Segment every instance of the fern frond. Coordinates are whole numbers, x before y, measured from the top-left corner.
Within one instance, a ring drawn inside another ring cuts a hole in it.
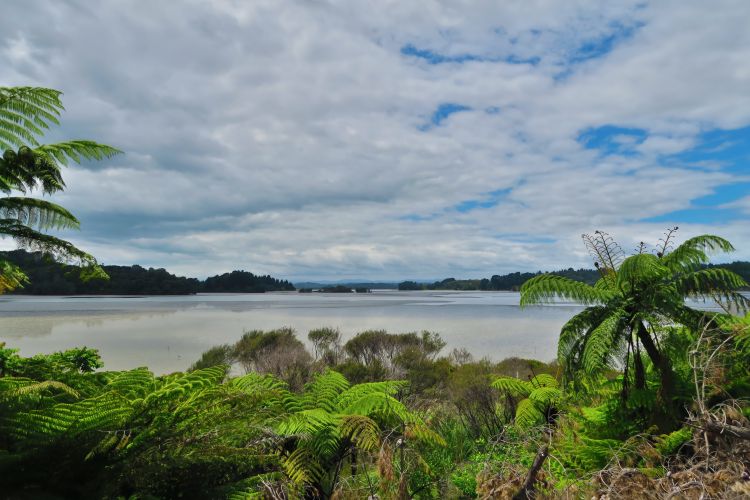
[[[542,420],[544,416],[537,405],[529,399],[525,399],[520,401],[517,407],[515,418],[515,425],[522,429],[527,429],[539,424]]]
[[[730,270],[722,268],[710,268],[691,272],[678,278],[675,284],[679,292],[684,296],[708,299],[715,299],[735,308],[742,313],[750,308],[750,299],[735,291],[748,286],[747,282],[740,276]]]
[[[562,397],[562,391],[555,387],[541,387],[536,389],[529,394],[528,399],[530,400],[542,408],[551,406],[558,402]]]
[[[344,376],[339,373],[332,370],[327,371],[314,377],[313,381],[306,385],[304,393],[300,399],[304,407],[309,409],[316,408],[323,408],[330,412],[336,410],[336,402],[340,394],[349,388],[349,383]]]
[[[35,153],[45,155],[54,159],[62,165],[67,165],[69,160],[80,163],[84,160],[100,160],[110,158],[123,152],[108,145],[101,144],[88,140],[74,140],[51,144],[45,144],[34,149]]]
[[[245,375],[231,379],[230,384],[249,393],[250,393],[256,390],[265,390],[284,391],[288,390],[288,384],[271,374],[262,374],[255,372],[251,372]]]
[[[631,289],[642,283],[649,282],[663,278],[670,274],[669,269],[663,265],[659,258],[651,254],[643,254],[631,255],[624,260],[617,271],[617,287]]]
[[[380,449],[380,429],[376,422],[367,416],[359,415],[347,415],[342,417],[341,422],[340,431],[341,435],[347,438],[351,441],[358,447],[364,450],[373,451]]]
[[[41,187],[44,193],[52,193],[61,190],[65,187],[60,166],[52,157],[22,145],[17,151],[10,150],[5,151],[0,159],[0,190],[8,194],[15,190],[26,192]]]
[[[76,261],[83,265],[96,265],[96,261],[93,256],[79,249],[69,242],[53,236],[39,232],[21,223],[14,219],[2,218],[0,221],[0,234],[8,235],[18,242],[22,247],[54,255],[58,260],[71,261]]]
[[[142,398],[152,391],[156,388],[156,380],[151,372],[145,368],[136,368],[138,369],[120,372],[115,372],[104,387],[103,390],[107,392],[111,392],[127,398]]]
[[[717,236],[705,234],[688,239],[671,252],[666,254],[661,257],[662,264],[673,271],[687,271],[697,269],[700,265],[708,263],[709,260],[708,253],[721,252],[728,253],[734,251],[734,248],[729,241]]]
[[[445,439],[439,434],[428,427],[428,426],[421,422],[413,422],[406,425],[405,436],[408,439],[414,439],[424,443],[433,445],[434,446],[447,446]]]
[[[14,219],[19,223],[27,226],[36,227],[40,229],[66,229],[79,227],[79,222],[76,217],[62,206],[43,200],[24,197],[6,197],[0,199],[0,218],[9,219]]]
[[[38,394],[47,391],[54,390],[62,392],[76,398],[79,397],[79,392],[65,384],[58,381],[45,381],[39,382],[27,378],[6,376],[0,378],[0,400],[5,399],[14,399],[33,394]]]
[[[562,327],[558,343],[557,359],[565,369],[565,375],[570,377],[585,343],[587,333],[598,325],[608,312],[607,308],[603,306],[591,306],[582,311],[574,316]]]
[[[307,484],[315,482],[325,474],[325,471],[317,461],[315,456],[308,450],[304,448],[298,448],[288,456],[282,459],[282,465],[286,474],[292,482],[299,484]]]
[[[604,303],[612,297],[612,293],[606,290],[598,289],[584,283],[556,275],[546,274],[529,279],[522,285],[520,303],[521,307],[533,304],[550,303],[559,298],[570,300],[585,304],[593,304]]]
[[[492,387],[508,393],[515,397],[527,397],[534,388],[531,383],[514,377],[503,376],[495,380],[491,383]]]
[[[407,409],[405,405],[388,394],[380,393],[371,393],[363,396],[349,404],[347,407],[342,409],[342,413],[347,414],[365,415],[372,417],[378,417],[386,419],[394,418],[402,422],[415,420],[415,416]]]
[[[606,275],[618,268],[620,263],[624,257],[624,253],[621,248],[613,238],[608,233],[597,230],[592,235],[583,233],[582,238],[590,254],[594,259],[595,265]]]
[[[361,383],[353,386],[343,392],[338,397],[334,407],[341,409],[347,408],[363,397],[372,394],[385,394],[393,396],[401,389],[408,385],[408,381],[393,380],[395,381],[386,381],[365,383]]]
[[[555,388],[560,387],[556,378],[549,374],[544,373],[534,376],[530,381],[532,387],[537,388],[542,387]]]
[[[582,362],[584,370],[590,375],[595,374],[602,369],[608,366],[608,362],[611,355],[613,346],[623,327],[622,323],[622,319],[624,315],[623,311],[617,310],[601,321],[597,327],[593,329],[587,337],[582,356]]]
[[[64,108],[60,99],[61,92],[52,89],[33,87],[0,87],[0,149],[4,150],[26,144],[37,145],[36,137],[42,135],[44,130],[48,128],[50,124],[59,124],[58,117]]]
[[[531,383],[514,377],[503,376],[498,378],[491,383],[492,387],[498,389],[516,397],[527,397],[529,393],[534,389]]]
[[[207,389],[215,387],[225,378],[226,374],[223,366],[215,366],[196,370],[183,374],[171,380],[156,390],[148,394],[144,400],[144,406],[168,403],[170,401],[177,400],[191,394],[197,393],[202,389]]]
[[[262,400],[265,406],[273,407],[277,405],[283,407],[284,411],[292,413],[302,411],[304,407],[300,398],[289,390],[287,383],[270,374],[261,374],[252,372],[243,376],[235,378],[229,381],[230,386],[238,388],[244,392]]]
[[[336,414],[330,413],[323,409],[308,409],[284,417],[277,426],[277,432],[282,435],[312,435],[319,432],[326,427],[335,427],[339,425],[340,421],[340,417]]]
[[[28,278],[19,267],[5,260],[0,259],[0,294],[13,290],[17,288],[22,288],[24,283],[28,283]]]

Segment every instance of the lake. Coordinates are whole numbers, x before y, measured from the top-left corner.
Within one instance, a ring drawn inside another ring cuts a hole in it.
[[[215,345],[236,342],[245,330],[293,327],[304,342],[309,329],[327,326],[339,328],[345,340],[366,329],[383,329],[393,333],[427,330],[439,333],[448,344],[445,353],[454,347],[465,347],[475,356],[499,360],[512,355],[550,361],[555,357],[557,338],[561,326],[582,307],[569,303],[519,308],[519,294],[514,292],[392,291],[376,291],[368,294],[335,294],[283,292],[260,294],[200,294],[191,296],[103,297],[24,296],[0,296],[0,342],[6,342],[8,347],[20,348],[22,356],[51,352],[85,345],[99,350],[107,369],[116,370],[147,366],[157,374],[185,369],[207,349]]]

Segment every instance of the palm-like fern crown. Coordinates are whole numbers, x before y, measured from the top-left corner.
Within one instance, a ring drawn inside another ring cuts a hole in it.
[[[121,153],[117,149],[88,140],[76,140],[47,145],[40,144],[39,140],[49,126],[59,124],[59,117],[64,108],[60,98],[61,92],[52,89],[33,87],[0,87],[0,181],[0,191],[10,196],[13,192],[25,193],[38,189],[45,195],[64,189],[65,185],[60,168],[72,161],[78,163],[85,160],[100,160]],[[23,197],[6,196],[0,199],[0,236],[9,236],[22,246],[52,254],[59,259],[75,262],[88,268],[81,276],[85,278],[105,276],[93,257],[64,240],[45,234],[45,230],[78,228],[80,222],[65,208],[45,200]],[[0,271],[0,293],[21,285],[24,280],[23,274],[17,269],[4,262]]]
[[[750,301],[737,291],[748,284],[738,275],[724,268],[706,268],[711,252],[733,252],[733,246],[725,239],[712,235],[695,236],[674,247],[676,227],[666,233],[652,253],[646,252],[646,246],[642,242],[634,255],[627,256],[608,234],[598,231],[591,235],[583,235],[584,242],[591,254],[601,277],[593,286],[556,275],[541,275],[526,282],[521,289],[521,306],[555,301],[563,298],[590,306],[569,320],[562,329],[558,346],[558,358],[570,377],[577,369],[593,374],[627,356],[628,349],[637,349],[641,342],[652,357],[657,355],[639,328],[652,329],[655,325],[677,323],[695,327],[705,323],[711,315],[685,306],[685,298],[716,301],[728,312],[740,312],[748,309]],[[634,341],[628,334],[639,333],[639,340]]]
[[[515,419],[515,425],[522,430],[544,423],[545,418],[551,409],[561,401],[562,394],[557,381],[553,376],[546,374],[540,374],[533,377],[528,381],[521,380],[517,378],[504,376],[493,381],[492,386],[514,398],[520,399],[516,408]]]
[[[395,429],[406,438],[443,444],[442,438],[427,427],[420,417],[408,410],[404,404],[394,397],[399,390],[405,386],[405,381],[390,381],[365,383],[352,386],[341,374],[330,369],[314,378],[300,395],[291,394],[284,383],[269,375],[251,374],[235,379],[232,383],[249,392],[266,391],[273,395],[274,405],[280,410],[275,427],[278,434],[296,443],[292,451],[283,457],[282,464],[288,477],[300,485],[317,484],[329,493],[333,491],[335,479],[329,473],[337,468],[331,466],[342,459],[353,447],[364,452],[374,452],[380,449],[383,430]]]

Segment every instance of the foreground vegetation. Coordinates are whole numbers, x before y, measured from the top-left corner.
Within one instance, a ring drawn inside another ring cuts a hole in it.
[[[577,301],[588,306],[562,327],[556,363],[511,359],[496,364],[457,349],[441,357],[445,344],[436,333],[363,332],[344,343],[337,329],[323,328],[308,333],[311,353],[290,329],[246,332],[235,344],[210,348],[187,372],[156,376],[146,368],[118,372],[104,371],[97,351],[85,348],[23,358],[15,350],[0,343],[0,492],[7,498],[534,498],[743,498],[750,495],[750,318],[747,299],[736,291],[748,286],[743,278],[725,267],[708,267],[708,252],[733,250],[729,241],[707,234],[674,245],[675,228],[652,250],[643,245],[629,257],[603,232],[583,236],[595,262],[597,280],[589,284],[560,274],[538,275],[522,281],[522,306],[560,299]],[[106,276],[93,257],[44,231],[77,227],[78,221],[62,207],[40,199],[9,195],[38,189],[47,194],[63,189],[60,167],[69,160],[102,159],[119,151],[87,140],[39,146],[37,138],[62,109],[57,90],[0,87],[0,188],[7,196],[0,200],[0,233],[60,260],[75,263],[86,279]],[[29,279],[17,265],[0,258],[0,293],[15,289]],[[718,302],[722,313],[693,310],[684,304],[688,296]],[[243,276],[230,275],[213,280],[212,286],[230,286]]]
[[[575,389],[559,382],[557,365],[515,358],[498,363],[473,360],[463,351],[437,356],[443,345],[438,336],[428,333],[399,335],[365,331],[342,345],[337,331],[323,328],[309,333],[314,352],[309,353],[289,329],[247,332],[236,345],[211,348],[189,371],[157,377],[144,368],[121,372],[95,371],[102,366],[95,351],[84,348],[23,359],[10,349],[0,349],[0,471],[1,491],[14,498],[364,498],[376,494],[381,498],[507,498],[521,492],[540,456],[546,457],[532,477],[526,496],[589,497],[609,491],[611,498],[660,497],[681,486],[696,497],[704,488],[715,495],[746,491],[742,473],[750,462],[750,447],[739,436],[749,437],[746,399],[750,394],[749,358],[750,316],[697,336],[682,327],[668,332],[672,348],[692,344],[701,353],[672,359],[679,386],[676,396],[686,409],[669,425],[652,418],[659,406],[659,376],[648,366],[646,388],[622,399],[623,374],[612,371]],[[248,374],[231,377],[227,363]]]
[[[382,331],[364,331],[344,343],[337,329],[325,328],[308,332],[309,351],[291,329],[246,332],[234,345],[219,345],[206,352],[187,372],[156,376],[144,368],[121,372],[103,372],[97,352],[84,348],[23,359],[9,347],[0,349],[0,488],[16,498],[531,498],[536,497],[605,498],[742,498],[750,493],[750,404],[750,317],[736,314],[747,309],[747,299],[734,291],[746,283],[728,270],[702,268],[708,250],[732,250],[727,241],[710,235],[690,239],[671,251],[671,232],[654,254],[643,252],[626,258],[606,235],[599,233],[587,240],[602,276],[594,286],[553,275],[536,277],[522,288],[522,305],[563,297],[591,305],[564,325],[556,363],[512,359],[493,364],[457,349],[441,357],[445,344],[435,332],[392,334]],[[727,309],[721,314],[686,308],[685,296],[715,298]]]

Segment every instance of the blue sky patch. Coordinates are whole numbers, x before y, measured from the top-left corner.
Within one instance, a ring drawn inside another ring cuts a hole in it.
[[[679,210],[641,220],[644,222],[662,222],[668,225],[683,223],[712,224],[721,224],[740,219],[747,218],[747,216],[737,209],[731,208],[704,207],[698,208],[691,208]]]
[[[414,214],[409,214],[398,217],[398,220],[402,220],[416,222],[429,221],[435,219],[437,216],[437,214],[424,215]]]
[[[697,146],[689,150],[667,157],[667,161],[671,163],[693,164],[712,163],[720,165],[723,171],[735,174],[750,175],[750,126],[731,130],[716,129],[702,133],[697,140]]]
[[[612,31],[599,37],[587,40],[575,49],[570,55],[569,62],[574,64],[602,57],[609,53],[619,44],[624,41],[632,38],[639,29],[643,27],[646,23],[637,23],[629,25],[625,25],[619,22],[614,22],[609,25]]]
[[[604,155],[611,155],[616,154],[626,156],[636,155],[635,146],[643,142],[646,138],[648,134],[645,130],[636,128],[628,128],[611,125],[606,125],[587,129],[580,133],[576,140],[586,148],[599,150]]]
[[[426,131],[436,126],[440,126],[450,115],[460,112],[469,111],[473,108],[464,105],[453,103],[441,103],[430,117],[428,123],[419,126],[418,129],[422,131]]]
[[[513,188],[507,188],[486,193],[486,196],[482,199],[475,199],[465,200],[457,204],[453,208],[459,212],[464,213],[479,209],[485,209],[495,207],[509,195]]]
[[[715,206],[729,203],[741,199],[750,194],[750,181],[748,182],[740,182],[721,185],[716,188],[712,194],[693,200],[692,204],[698,207]]]
[[[735,220],[746,219],[747,215],[735,208],[721,207],[750,195],[750,126],[737,129],[729,130],[716,129],[702,133],[697,140],[697,146],[686,151],[665,157],[663,162],[668,165],[718,170],[738,176],[735,182],[716,186],[711,194],[693,199],[690,207],[646,219],[647,222],[692,223],[718,224]]]
[[[524,64],[537,65],[541,59],[535,56],[526,58],[513,54],[502,57],[494,57],[465,53],[464,54],[450,55],[443,54],[427,49],[420,49],[410,43],[402,47],[400,51],[402,55],[418,58],[430,64],[439,64],[450,63],[459,64],[467,62],[492,62],[490,63],[505,62],[511,64]]]

